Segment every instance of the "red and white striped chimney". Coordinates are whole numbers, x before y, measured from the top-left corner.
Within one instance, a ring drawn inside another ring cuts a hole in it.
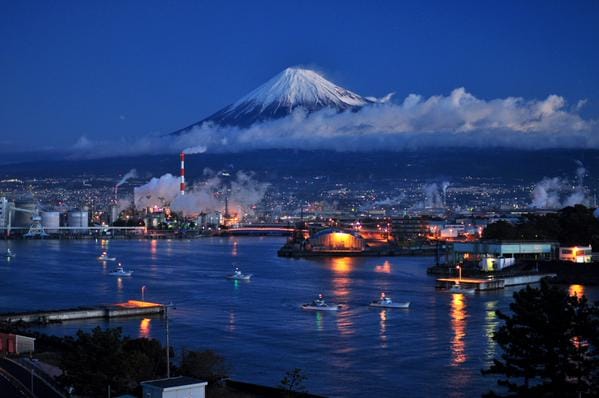
[[[183,195],[185,194],[185,168],[184,164],[185,160],[185,156],[184,152],[181,152],[180,157],[181,162],[180,177],[180,194]]]

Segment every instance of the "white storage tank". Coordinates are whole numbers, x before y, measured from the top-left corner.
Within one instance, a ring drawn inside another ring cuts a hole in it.
[[[70,231],[76,233],[81,233],[86,232],[89,225],[88,212],[86,211],[72,210],[68,212],[67,223],[68,221],[68,227],[76,228]]]
[[[60,212],[56,211],[45,211],[41,213],[41,222],[44,229],[46,233],[58,233],[60,225]]]

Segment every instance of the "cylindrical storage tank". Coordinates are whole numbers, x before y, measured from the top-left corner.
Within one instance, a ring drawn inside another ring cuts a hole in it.
[[[80,233],[87,232],[88,224],[88,213],[89,212],[85,211],[72,210],[68,212],[68,217],[67,219],[68,223],[68,227],[77,228],[70,231],[73,233]]]
[[[12,226],[18,228],[29,228],[32,223],[32,217],[35,213],[36,208],[36,204],[29,200],[17,200],[14,205],[15,209],[13,216]],[[21,211],[16,209],[22,209],[27,211]]]
[[[44,229],[46,233],[58,233],[60,224],[60,213],[57,211],[45,211],[41,213],[41,222]]]

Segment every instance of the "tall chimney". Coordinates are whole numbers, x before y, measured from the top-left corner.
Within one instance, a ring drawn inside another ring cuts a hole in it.
[[[185,160],[185,156],[184,152],[181,152],[180,157],[181,162],[180,177],[180,194],[183,195],[185,194],[185,168],[184,164]]]

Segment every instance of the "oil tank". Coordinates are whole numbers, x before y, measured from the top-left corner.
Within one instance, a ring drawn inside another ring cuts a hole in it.
[[[41,213],[41,222],[44,229],[46,233],[58,233],[60,224],[60,213],[57,211],[45,211]]]
[[[27,211],[15,210],[13,215],[12,226],[16,228],[29,228],[32,223],[32,217],[35,213],[37,207],[34,201],[28,200],[18,200],[14,202],[14,207],[18,209],[22,209]]]
[[[88,212],[86,211],[72,210],[68,212],[67,223],[68,221],[68,227],[75,227],[80,229],[71,230],[74,233],[80,233],[87,232],[88,222]]]

